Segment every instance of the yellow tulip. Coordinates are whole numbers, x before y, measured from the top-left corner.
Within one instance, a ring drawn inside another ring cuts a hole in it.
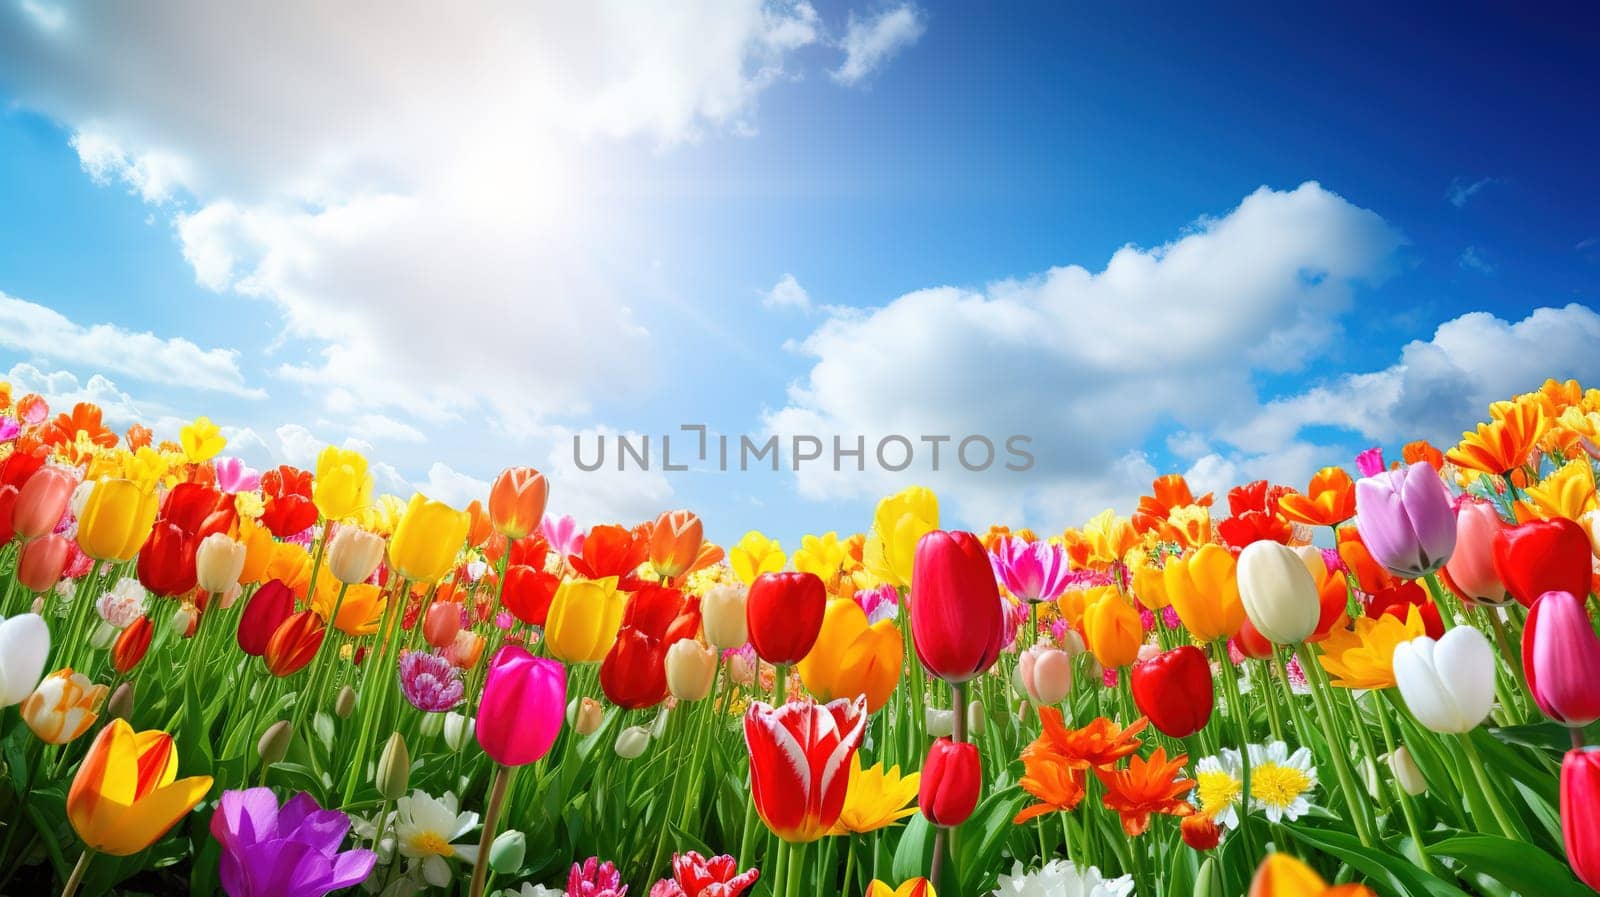
[[[803,535],[801,548],[794,553],[793,558],[794,567],[797,571],[813,573],[827,583],[833,582],[843,568],[847,558],[847,545],[840,541],[836,532],[829,532],[820,536],[814,535]]]
[[[770,539],[760,532],[751,530],[729,551],[729,562],[736,576],[748,587],[759,574],[782,571],[786,557],[778,541]]]
[[[603,659],[616,639],[627,595],[617,592],[617,577],[607,577],[599,580],[574,579],[562,581],[552,599],[544,634],[545,643],[553,656],[567,663],[595,663]]]
[[[329,445],[319,454],[312,494],[313,503],[327,520],[343,520],[366,509],[372,502],[373,477],[369,471],[367,459],[359,452]]]
[[[1135,567],[1132,583],[1132,589],[1137,600],[1145,607],[1153,611],[1158,611],[1168,606],[1170,602],[1165,585],[1163,573],[1161,569],[1146,564]]]
[[[129,856],[145,849],[158,840],[204,798],[213,783],[211,776],[195,776],[176,781],[178,758],[172,736],[160,731],[135,732],[124,720],[114,719],[101,731],[80,764],[66,799],[66,813],[73,828],[89,849],[115,856]]]
[[[311,559],[305,548],[295,543],[281,542],[273,542],[272,551],[263,575],[266,580],[276,579],[283,582],[298,599],[306,598],[310,577]]]
[[[1163,572],[1164,584],[1172,606],[1184,625],[1195,638],[1208,642],[1235,636],[1244,622],[1244,612],[1236,581],[1235,558],[1224,548],[1215,544],[1206,544],[1187,557],[1168,560]]]
[[[159,499],[154,489],[128,479],[107,479],[95,483],[79,517],[77,539],[84,553],[97,560],[124,563],[134,558],[150,535],[159,507]]]
[[[869,714],[881,708],[898,684],[904,653],[903,638],[891,619],[869,625],[865,611],[850,597],[831,600],[825,611],[821,629],[813,648],[796,666],[807,689],[822,702],[865,695]]]
[[[876,509],[872,527],[863,550],[863,561],[868,570],[883,582],[899,587],[909,587],[916,546],[921,537],[939,526],[938,500],[933,492],[923,487],[914,486],[881,500]]]
[[[902,776],[899,766],[892,767],[886,772],[881,762],[869,768],[863,768],[860,753],[853,755],[844,807],[838,821],[828,834],[836,835],[868,833],[891,825],[916,813],[916,806],[907,806],[917,799],[920,782],[920,773],[914,772]]]
[[[221,435],[220,428],[207,417],[202,416],[180,429],[180,442],[185,456],[190,463],[200,463],[216,457],[226,445],[226,439]]]
[[[925,878],[919,877],[904,882],[897,888],[890,885],[880,880],[874,880],[868,886],[865,897],[936,897],[936,893],[932,884]]]
[[[1542,518],[1560,517],[1576,521],[1586,512],[1596,508],[1596,484],[1592,466],[1587,458],[1576,458],[1552,473],[1538,484],[1527,488],[1526,492]]]
[[[140,487],[152,491],[170,475],[171,459],[167,456],[148,446],[143,446],[136,451],[127,455],[124,460],[123,477],[138,483]]]
[[[1082,535],[1089,547],[1089,566],[1094,567],[1104,567],[1121,561],[1125,553],[1139,543],[1139,537],[1128,519],[1116,516],[1113,510],[1107,509],[1085,524]]]
[[[465,541],[470,522],[469,515],[417,493],[413,496],[398,524],[389,545],[389,563],[403,578],[415,583],[435,583],[448,573]]]
[[[1137,660],[1140,646],[1143,640],[1143,630],[1139,614],[1132,604],[1113,591],[1109,591],[1096,602],[1086,608],[1082,620],[1084,636],[1087,646],[1101,665],[1108,668],[1128,666]]]

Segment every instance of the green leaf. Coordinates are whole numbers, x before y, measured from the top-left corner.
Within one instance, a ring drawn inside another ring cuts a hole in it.
[[[1024,801],[1024,796],[1020,789],[1014,787],[996,791],[984,800],[969,819],[961,827],[958,852],[953,860],[965,893],[986,893],[985,880],[996,876],[1000,866],[998,859],[1006,838],[1014,826],[1012,821]]]
[[[896,881],[903,881],[920,876],[926,876],[931,865],[936,829],[920,813],[911,817],[903,830],[895,851],[891,868]]]
[[[1291,824],[1287,827],[1296,838],[1306,844],[1339,859],[1369,879],[1369,885],[1387,897],[1459,897],[1461,890],[1445,883],[1419,869],[1408,860],[1396,854],[1363,846],[1357,838],[1343,832]]]
[[[1593,897],[1593,892],[1574,878],[1565,863],[1528,845],[1496,836],[1483,834],[1459,834],[1445,839],[1430,846],[1430,853],[1455,859],[1477,874],[1493,879],[1524,895],[1543,897]]]

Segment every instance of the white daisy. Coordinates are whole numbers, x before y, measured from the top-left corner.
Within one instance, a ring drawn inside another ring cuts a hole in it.
[[[1238,806],[1243,796],[1242,768],[1241,757],[1237,750],[1225,748],[1217,755],[1200,759],[1196,766],[1195,778],[1196,784],[1189,799],[1200,813],[1210,815],[1219,826],[1225,829],[1235,828],[1239,825]]]
[[[447,858],[457,858],[469,866],[476,862],[478,844],[468,842],[454,843],[478,827],[479,815],[473,812],[460,813],[457,797],[448,792],[436,800],[418,789],[412,795],[398,799],[394,830],[398,852],[402,857],[420,861],[425,881],[436,887],[444,887],[450,883],[452,876]]]
[[[1027,871],[1021,862],[1015,863],[1011,875],[1001,875],[991,897],[1128,897],[1133,894],[1135,885],[1132,877],[1127,875],[1114,879],[1106,880],[1096,867],[1081,869],[1068,860],[1053,860],[1033,872]]]
[[[1310,804],[1306,796],[1318,785],[1318,777],[1309,748],[1302,747],[1290,754],[1285,742],[1277,741],[1266,745],[1249,745],[1251,765],[1251,807],[1262,810],[1271,822],[1279,822],[1286,818],[1292,822],[1309,811]]]

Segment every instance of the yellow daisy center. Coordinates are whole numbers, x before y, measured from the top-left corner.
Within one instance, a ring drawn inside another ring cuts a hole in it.
[[[425,831],[415,835],[411,840],[411,845],[414,852],[425,855],[436,855],[444,857],[454,856],[454,847],[444,838],[436,832],[430,831]]]
[[[1311,787],[1311,781],[1307,774],[1294,767],[1269,762],[1252,770],[1251,796],[1262,803],[1280,809],[1287,809]]]
[[[1241,781],[1229,774],[1221,771],[1204,771],[1197,774],[1197,792],[1201,805],[1202,813],[1213,814],[1220,811],[1237,800],[1240,796],[1242,789]]]

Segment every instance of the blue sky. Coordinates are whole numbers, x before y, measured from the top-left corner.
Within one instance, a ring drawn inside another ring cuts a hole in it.
[[[208,413],[253,463],[304,462],[317,445],[355,439],[386,465],[381,486],[465,500],[502,465],[531,462],[556,477],[553,505],[591,523],[688,505],[724,540],[756,527],[791,543],[804,531],[863,529],[874,497],[916,480],[939,487],[951,522],[980,528],[997,519],[1055,530],[1111,505],[1124,510],[1156,471],[1181,470],[1209,489],[1265,475],[1293,483],[1367,445],[1452,437],[1491,401],[1556,374],[1600,382],[1596,285],[1600,267],[1600,129],[1587,88],[1600,76],[1578,8],[1526,22],[1491,9],[1312,17],[1245,5],[1221,10],[749,2],[612,15],[542,9],[431,21],[369,9],[331,20],[313,4],[221,13],[176,2],[122,11],[30,0],[0,11],[0,291],[5,297],[0,372],[66,400],[91,392],[116,413],[175,424]],[[1028,433],[1041,463],[1029,474],[581,474],[569,466],[574,431],[669,432],[688,422],[731,434]]]

